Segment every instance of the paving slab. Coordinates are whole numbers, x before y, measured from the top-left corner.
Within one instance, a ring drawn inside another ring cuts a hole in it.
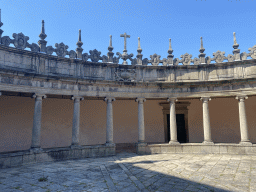
[[[256,156],[241,155],[209,154],[166,154],[144,155],[138,155],[134,153],[128,153],[124,152],[111,157],[93,158],[88,158],[80,160],[70,160],[55,162],[48,162],[28,165],[12,168],[0,169],[0,191],[9,192],[29,191],[47,192],[90,191],[95,192],[99,191],[110,192],[118,191],[123,192],[140,192],[161,192],[166,191],[193,192],[226,192],[231,191],[256,192]]]

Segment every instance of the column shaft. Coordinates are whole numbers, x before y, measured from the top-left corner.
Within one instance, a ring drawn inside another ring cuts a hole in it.
[[[138,102],[138,137],[139,135],[138,142],[140,143],[144,143],[145,141],[145,132],[144,117],[144,105],[143,105],[146,100],[147,99],[142,98],[138,98],[137,97],[136,102]]]
[[[175,98],[170,98],[166,100],[170,102],[170,134],[171,142],[170,140],[169,144],[179,144],[179,143],[177,139],[177,130],[176,115],[175,102],[178,100]]]
[[[245,96],[239,96],[235,98],[239,100],[238,104],[239,108],[239,116],[240,128],[241,140],[240,144],[251,144],[250,140],[249,139],[248,129],[246,115],[245,107],[245,103],[244,101],[249,97]]]
[[[107,103],[107,116],[106,131],[106,144],[114,144],[113,139],[113,114],[112,101],[116,101],[115,100],[114,98],[105,98],[105,100]]]
[[[34,113],[33,122],[32,139],[32,143],[31,148],[39,148],[41,147],[40,144],[41,129],[41,125],[42,107],[42,100],[43,96],[45,99],[46,97],[47,96],[43,95],[36,94],[32,96],[35,98],[35,104]]]
[[[204,142],[202,143],[209,144],[213,144],[211,137],[211,133],[210,120],[209,110],[208,103],[211,99],[210,97],[201,97],[203,98],[199,99],[203,101],[203,121],[204,137]]]
[[[83,100],[83,97],[77,96],[73,97],[72,96],[72,100],[74,100],[74,107],[73,118],[72,135],[72,146],[80,145],[79,144],[79,137],[80,121],[80,100]]]

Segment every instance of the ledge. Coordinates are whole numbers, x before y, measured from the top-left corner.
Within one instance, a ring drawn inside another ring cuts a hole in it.
[[[146,146],[138,146],[137,149],[137,154],[143,155],[150,154],[157,154],[172,153],[176,153],[197,154],[223,154],[244,155],[256,155],[256,144],[254,144],[250,146],[246,146],[238,144],[230,143],[224,143],[208,144],[210,145],[199,143],[184,143],[177,145],[171,145],[167,143],[163,143],[165,144],[149,144]]]
[[[30,150],[19,151],[11,152],[0,153],[0,169],[3,168],[7,168],[24,165],[27,164],[43,162],[59,161],[64,160],[76,159],[80,159],[92,157],[93,158],[98,157],[102,157],[111,156],[115,155],[115,151],[116,147],[114,146],[96,145],[92,145],[94,146],[79,146],[75,148],[71,149],[70,147],[54,148],[42,149],[42,151],[40,152],[34,152]]]

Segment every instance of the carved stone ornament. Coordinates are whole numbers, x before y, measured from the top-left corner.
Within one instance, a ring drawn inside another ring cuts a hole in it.
[[[137,64],[137,58],[133,58],[135,59],[131,59],[131,65],[133,65],[133,66]]]
[[[120,81],[132,81],[136,80],[136,70],[134,69],[126,69],[122,68],[120,69],[116,69],[118,70],[114,73],[115,75],[115,80]]]
[[[17,33],[19,34],[13,33],[14,42],[13,43],[16,48],[24,50],[25,49],[27,45],[27,41],[29,40],[29,37],[24,35],[23,33]]]
[[[247,49],[251,52],[248,54],[252,59],[256,59],[256,45],[252,46],[254,47]]]
[[[245,52],[244,52],[240,54],[241,58],[241,60],[247,60],[248,54]]]
[[[11,43],[11,38],[10,40],[9,36],[5,36],[1,38],[1,41],[2,45],[7,46],[9,46]]]
[[[90,58],[92,62],[99,62],[97,61],[102,60],[102,57],[99,55],[102,53],[97,50],[95,48],[94,50],[90,50],[89,52],[90,54],[89,58]]]
[[[63,43],[58,44],[58,43],[55,44],[56,50],[55,51],[57,55],[57,56],[61,57],[65,57],[68,53],[67,49],[70,48],[62,42]]]
[[[176,57],[173,61],[174,66],[175,65],[177,65],[182,61],[177,58]]]
[[[230,54],[227,56],[228,62],[232,62],[236,59],[234,59],[234,55]]]
[[[89,58],[89,57],[88,53],[84,53],[83,55],[82,53],[82,59],[83,61],[87,61]]]
[[[33,43],[30,45],[29,44],[29,48],[30,48],[32,52],[39,52],[40,50],[39,46],[37,44]]]
[[[102,58],[102,62],[104,63],[108,62],[108,57],[105,55],[103,55]]]
[[[217,52],[213,53],[214,58],[211,60],[215,60],[216,63],[219,63],[224,62],[222,61],[227,58],[224,56],[225,52],[222,52],[218,50]]]
[[[46,54],[51,55],[53,54],[54,50],[55,49],[51,46],[47,46],[46,49]]]
[[[205,59],[206,64],[210,64],[212,60],[213,59],[209,56],[208,55]]]
[[[194,58],[193,61],[194,65],[199,65],[200,63],[200,59],[198,58]]]
[[[163,66],[167,66],[168,62],[169,61],[165,58],[162,60]]]
[[[142,61],[142,65],[148,65],[149,61],[147,58],[144,58]]]
[[[150,55],[151,60],[149,60],[149,64],[150,62],[153,66],[157,66],[161,61],[160,58],[161,56],[156,54],[156,53],[152,55]]]
[[[190,65],[190,64],[192,61],[191,56],[192,58],[192,55],[187,53],[184,53],[186,54],[179,56],[183,59],[181,59],[181,63],[184,65]]]
[[[76,52],[74,50],[70,50],[72,51],[69,51],[69,58],[74,59],[76,58]]]
[[[119,63],[119,59],[121,58],[117,57],[113,57],[113,63],[117,63],[118,64]]]

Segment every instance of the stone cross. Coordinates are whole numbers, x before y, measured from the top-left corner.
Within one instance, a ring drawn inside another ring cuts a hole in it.
[[[120,37],[124,37],[124,50],[126,50],[126,38],[130,38],[130,35],[128,35],[125,33],[123,34],[121,34]]]

